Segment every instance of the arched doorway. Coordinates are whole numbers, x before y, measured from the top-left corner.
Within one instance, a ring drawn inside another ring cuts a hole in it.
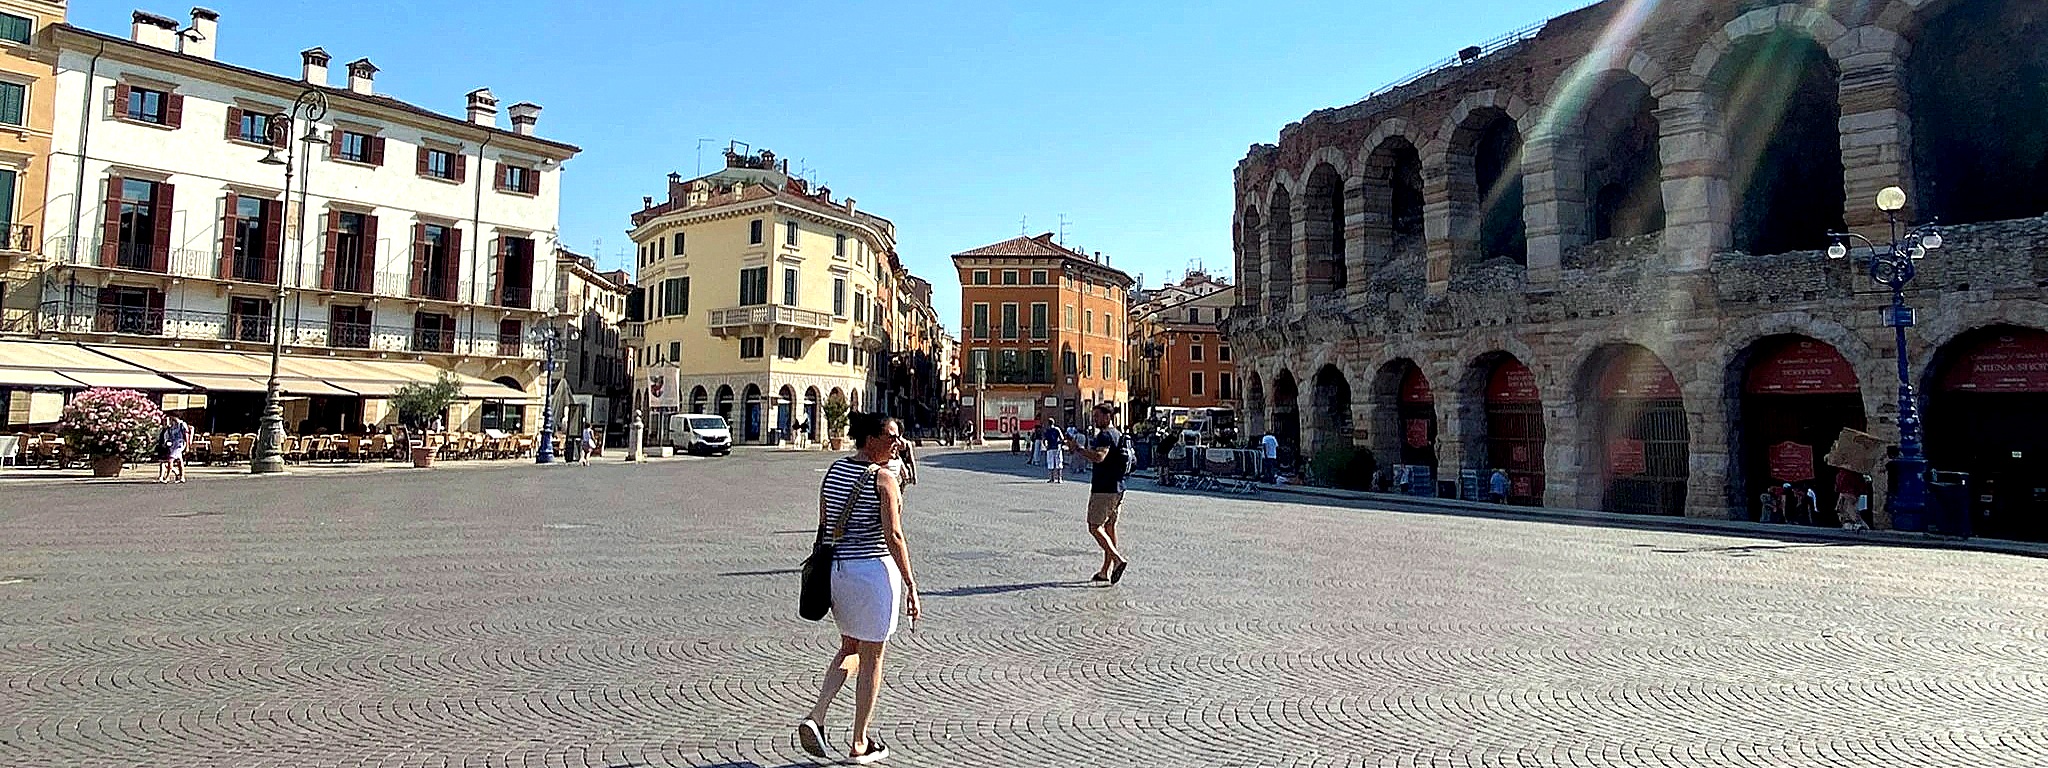
[[[814,442],[818,441],[821,431],[821,406],[819,390],[815,386],[805,390],[802,419],[808,439]]]
[[[688,405],[690,413],[701,414],[706,413],[707,400],[708,396],[706,389],[700,385],[693,388],[690,397]]]
[[[1546,435],[1540,392],[1533,372],[1513,356],[1501,353],[1481,361],[1486,374],[1484,388],[1484,453],[1487,464],[1481,468],[1478,480],[1484,499],[1492,494],[1492,475],[1496,472],[1505,472],[1508,487],[1504,503],[1535,506],[1543,502],[1545,483],[1544,454]]]
[[[775,406],[775,413],[774,424],[785,441],[793,439],[793,429],[797,404],[796,393],[793,387],[786,385],[778,391],[778,401]]]
[[[1373,442],[1380,462],[1393,464],[1395,480],[1405,484],[1392,490],[1433,496],[1436,492],[1438,422],[1433,389],[1425,374],[1412,360],[1398,359],[1383,365],[1375,379],[1374,396]]]
[[[1239,301],[1244,305],[1255,309],[1262,305],[1264,297],[1264,234],[1262,218],[1255,207],[1247,206],[1241,216],[1238,244],[1240,259],[1238,274],[1240,281]],[[1070,373],[1077,369],[1068,364],[1062,371]]]
[[[1858,377],[1852,365],[1832,346],[1806,336],[1786,335],[1767,338],[1753,345],[1744,369],[1739,425],[1741,466],[1746,500],[1752,519],[1764,519],[1764,498],[1792,498],[1781,505],[1785,521],[1833,527],[1839,523],[1831,512],[1835,470],[1822,463],[1843,428],[1865,429],[1867,425]],[[1807,491],[1812,491],[1815,509],[1808,511],[1802,508]]]
[[[1589,107],[1584,130],[1588,154],[1584,193],[1588,196],[1591,239],[1595,241],[1651,234],[1664,229],[1665,215],[1661,186],[1660,126],[1655,114],[1657,103],[1646,84],[1633,75],[1620,75],[1608,83]]]
[[[1497,107],[1489,107],[1471,112],[1454,132],[1452,157],[1452,195],[1456,201],[1470,205],[1468,219],[1455,224],[1455,237],[1470,243],[1470,257],[1474,262],[1506,257],[1518,264],[1526,264],[1527,248],[1524,219],[1524,186],[1522,137],[1516,119]]]
[[[749,383],[744,390],[744,440],[750,443],[761,442],[763,435],[765,418],[762,395],[759,386]]]
[[[1263,436],[1267,429],[1267,403],[1263,387],[1257,374],[1250,374],[1245,384],[1244,416],[1246,432],[1245,436],[1250,441],[1254,441]]]
[[[1966,333],[1943,347],[1937,356],[1925,422],[1928,453],[1934,469],[1967,472],[1975,505],[1974,532],[1980,536],[2048,542],[2048,332],[2010,326],[1995,326]]]
[[[1945,225],[2036,217],[2048,208],[2048,141],[2048,113],[2041,105],[2048,102],[2048,53],[2038,42],[2048,38],[2048,5],[2036,0],[1972,0],[1949,3],[1927,22],[1911,45],[1905,76],[1911,114],[1912,168],[1917,178],[1915,206],[1923,219],[1937,215]]]
[[[1314,440],[1311,450],[1311,458],[1330,450],[1353,448],[1351,402],[1351,389],[1343,373],[1334,365],[1324,365],[1315,375],[1312,392],[1312,432]],[[1325,482],[1335,483],[1338,478],[1324,478]]]
[[[729,385],[721,385],[717,391],[715,403],[716,413],[730,425],[735,424],[734,403],[734,397],[733,392]]]
[[[1328,296],[1342,296],[1346,289],[1345,197],[1344,180],[1329,163],[1319,163],[1309,175],[1303,201],[1305,209],[1304,240],[1307,262],[1307,292],[1311,301]]]
[[[1632,344],[1603,350],[1589,362],[1590,396],[1584,424],[1588,430],[1585,445],[1594,460],[1584,463],[1587,476],[1595,478],[1602,493],[1600,505],[1607,512],[1683,516],[1689,472],[1689,431],[1679,385],[1668,368],[1652,352]]]
[[[1271,430],[1279,442],[1280,459],[1283,464],[1289,464],[1300,458],[1300,424],[1298,408],[1298,387],[1290,372],[1283,370],[1274,376],[1271,410]]]
[[[1718,107],[1726,127],[1729,189],[1734,204],[1733,243],[1736,250],[1759,255],[1826,247],[1828,232],[1844,230],[1844,170],[1842,162],[1839,91],[1840,73],[1826,50],[1811,38],[1781,31],[1744,39],[1716,66],[1710,87],[1719,94]]]

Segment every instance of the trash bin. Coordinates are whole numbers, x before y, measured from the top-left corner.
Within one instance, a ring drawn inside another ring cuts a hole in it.
[[[1152,465],[1154,442],[1153,438],[1140,438],[1132,441],[1132,446],[1134,465],[1131,471],[1135,472],[1149,469]]]
[[[1972,536],[1973,500],[1968,473],[1948,471],[1936,471],[1931,473],[1930,492],[1934,507],[1930,512],[1930,531],[1944,535],[1965,538]]]
[[[779,446],[782,442],[782,434],[780,428],[770,428],[767,433],[767,445],[772,446]]]
[[[571,436],[563,442],[563,461],[572,463],[580,461],[583,448],[582,442],[580,438],[576,436]]]
[[[1917,513],[1901,512],[1892,507],[1892,530],[1908,532],[1923,532],[1927,530],[1933,510],[1923,510]],[[1897,498],[1902,478],[1898,463],[1894,461],[1887,464],[1887,500]]]

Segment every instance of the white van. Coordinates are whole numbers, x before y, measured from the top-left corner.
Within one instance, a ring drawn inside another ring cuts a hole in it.
[[[680,414],[671,416],[668,425],[671,445],[674,449],[692,454],[716,455],[728,455],[732,446],[730,426],[721,416],[706,414]]]

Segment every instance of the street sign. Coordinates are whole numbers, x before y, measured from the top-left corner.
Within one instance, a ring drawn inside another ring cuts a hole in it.
[[[1915,311],[1909,307],[1888,307],[1880,310],[1882,322],[1887,327],[1915,327]]]

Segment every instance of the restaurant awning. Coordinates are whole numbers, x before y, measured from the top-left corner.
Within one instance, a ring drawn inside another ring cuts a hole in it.
[[[163,378],[142,367],[98,353],[79,344],[22,340],[0,341],[0,380],[15,386],[71,389],[106,387],[161,391],[180,391],[188,389],[186,385]]]
[[[83,386],[80,382],[50,370],[24,368],[0,367],[0,386],[31,388],[50,388],[54,389],[75,388]]]
[[[175,378],[190,384],[195,388],[209,392],[264,392],[267,388],[265,380],[238,376],[222,376],[187,374],[175,374]]]
[[[164,391],[183,391],[191,388],[186,385],[146,371],[68,371],[64,375],[89,387],[100,388]]]
[[[269,355],[228,351],[92,345],[68,345],[78,352],[130,371],[145,373],[153,371],[189,384],[191,388],[216,392],[264,392],[270,373]],[[422,362],[398,360],[375,360],[307,355],[285,355],[278,359],[279,388],[287,395],[387,398],[409,383],[432,383],[444,370]],[[461,386],[463,399],[523,399],[529,396],[519,389],[473,376],[454,374]],[[7,366],[19,367],[13,359],[0,350],[0,359]],[[184,384],[165,387],[140,387],[154,389],[185,389]],[[53,386],[76,387],[70,382]],[[54,369],[68,375],[68,369]]]

